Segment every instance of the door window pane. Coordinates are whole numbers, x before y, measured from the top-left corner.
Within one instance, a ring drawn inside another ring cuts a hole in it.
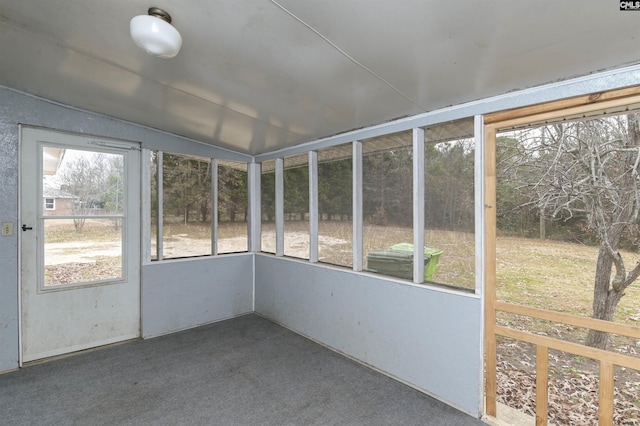
[[[124,156],[120,154],[61,148],[57,146],[42,146],[42,219],[44,270],[42,283],[47,287],[68,284],[90,283],[100,281],[123,280],[123,225],[125,207],[124,178]]]
[[[43,185],[42,190],[44,214],[48,216],[79,215],[98,216],[123,214],[124,208],[123,168],[124,162],[123,155],[110,153],[68,149],[61,150],[53,147],[43,146]],[[46,158],[59,154],[58,161],[55,167],[51,167]]]
[[[119,280],[123,279],[122,232],[121,219],[103,219],[96,217],[83,217],[85,218],[67,219],[44,218],[44,287],[67,284],[85,283],[89,282]]]

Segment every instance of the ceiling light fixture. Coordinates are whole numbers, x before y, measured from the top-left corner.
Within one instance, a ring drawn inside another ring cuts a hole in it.
[[[150,55],[163,58],[171,58],[177,55],[180,50],[182,43],[182,37],[175,27],[171,25],[171,16],[163,10],[155,7],[148,8],[148,15],[139,15],[130,20],[130,33],[133,41]]]

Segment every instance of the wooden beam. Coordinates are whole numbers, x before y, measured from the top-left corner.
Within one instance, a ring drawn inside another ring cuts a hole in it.
[[[604,101],[608,101],[640,95],[640,86],[633,86],[626,88],[604,92],[600,92],[566,99],[562,100],[534,105],[526,107],[502,111],[485,115],[484,118],[485,124],[489,124],[552,112],[558,112],[558,115],[567,115],[563,110],[580,106],[596,104]]]
[[[631,337],[636,339],[640,339],[640,327],[586,317],[581,317],[569,314],[514,304],[503,302],[495,302],[495,309],[499,311],[541,319],[575,326],[610,333]]]
[[[546,346],[550,348],[585,357],[602,361],[636,370],[640,370],[640,358],[629,356],[614,352],[590,347],[575,343],[557,339],[496,325],[495,330],[496,334],[537,345]]]
[[[485,198],[484,202],[485,210],[485,312],[485,361],[486,375],[485,379],[486,391],[486,414],[496,417],[496,337],[495,333],[496,319],[495,303],[496,295],[496,129],[491,126],[485,126]]]

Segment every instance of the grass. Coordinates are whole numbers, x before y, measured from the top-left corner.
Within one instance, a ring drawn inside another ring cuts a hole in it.
[[[498,300],[568,313],[583,316],[591,316],[595,270],[598,247],[554,241],[508,237],[498,237],[497,242],[497,296]],[[628,288],[618,307],[614,321],[640,326],[640,281]],[[628,270],[631,269],[640,259],[637,253],[620,251]]]

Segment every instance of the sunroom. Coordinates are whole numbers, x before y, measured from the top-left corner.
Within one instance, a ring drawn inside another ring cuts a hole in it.
[[[277,325],[475,418],[510,424],[635,424],[640,421],[640,294],[638,258],[640,70],[633,3],[574,2],[505,6],[495,1],[472,13],[463,5],[410,2],[267,2],[113,3],[109,8],[65,0],[40,6],[12,0],[1,6],[0,40],[5,57],[0,66],[1,131],[0,264],[5,276],[0,285],[0,383],[10,383],[0,395],[0,406],[15,404],[10,389],[20,389],[19,376],[35,365],[54,365],[61,356],[131,341],[154,341],[203,326],[243,330]],[[129,39],[129,20],[137,15],[159,15],[150,5],[165,10],[182,37],[181,51],[173,58],[150,57]],[[69,207],[51,215],[53,194],[65,194]],[[315,425],[334,422],[329,414],[315,418]],[[382,421],[380,417],[359,417],[364,425]]]

